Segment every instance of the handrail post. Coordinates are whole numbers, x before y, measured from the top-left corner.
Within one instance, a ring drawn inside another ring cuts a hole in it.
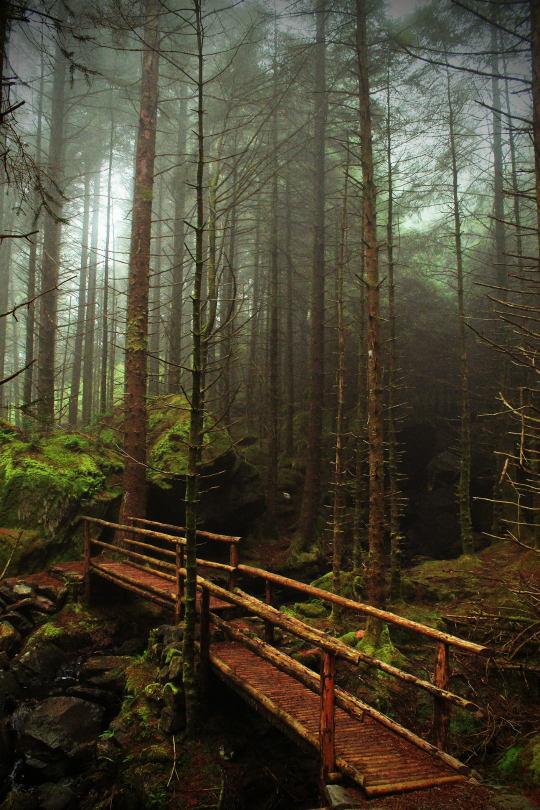
[[[451,712],[451,705],[445,698],[437,697],[433,697],[433,724],[434,744],[443,751],[448,752],[450,714]],[[442,642],[437,642],[435,650],[435,662],[433,684],[442,689],[446,689],[450,676],[449,653],[449,645]]]
[[[274,645],[274,625],[272,621],[264,619],[264,641],[270,645]],[[267,578],[265,581],[266,587],[266,604],[273,607],[274,597],[274,583]]]
[[[204,718],[208,715],[208,689],[209,667],[210,623],[210,614],[209,610],[210,600],[210,594],[208,588],[203,586],[201,596],[200,621],[199,676],[201,710]]]
[[[90,526],[88,521],[85,521],[84,526],[84,588],[85,602],[89,605],[91,601],[90,567],[91,553],[91,549]]]
[[[320,684],[321,701],[320,706],[320,727],[319,738],[321,761],[321,782],[323,789],[326,784],[328,774],[335,772],[335,729],[334,706],[335,672],[335,655],[323,649],[321,657]]]
[[[238,581],[238,549],[236,543],[230,543],[230,564],[233,569],[230,573],[229,580],[229,591],[233,591],[237,587]]]
[[[183,600],[184,594],[184,581],[182,573],[184,552],[182,543],[175,543],[176,557],[176,594],[175,617],[175,624],[178,625],[183,618],[184,610],[184,604]]]

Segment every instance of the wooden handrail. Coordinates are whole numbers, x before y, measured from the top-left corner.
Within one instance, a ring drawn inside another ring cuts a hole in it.
[[[476,704],[446,690],[450,672],[449,651],[450,646],[477,655],[492,656],[490,649],[366,604],[358,602],[268,571],[238,563],[238,537],[229,537],[198,531],[197,536],[205,536],[211,539],[227,540],[230,544],[230,565],[197,559],[197,565],[229,571],[229,592],[202,577],[197,576],[197,587],[204,595],[201,619],[204,626],[208,621],[208,598],[211,593],[221,600],[247,608],[265,621],[265,640],[272,644],[275,625],[321,648],[322,653],[321,696],[328,695],[321,703],[321,726],[320,735],[321,753],[324,771],[332,771],[335,754],[333,748],[334,661],[337,656],[356,665],[361,661],[432,694],[434,701],[433,729],[437,746],[444,751],[448,743],[449,707],[451,703],[469,710],[477,710]],[[273,607],[273,587],[276,583],[349,610],[373,616],[436,641],[435,666],[433,684],[346,645],[342,642],[292,617],[285,615]],[[175,594],[168,597],[175,606],[175,618],[177,623],[182,619],[184,607],[184,555],[185,539],[132,525],[126,526],[84,516],[85,598],[90,599],[90,569],[100,569],[92,564],[90,553],[92,543],[146,563],[174,571],[170,574],[132,562],[134,567],[176,583]],[[175,563],[171,563],[90,538],[89,522],[133,534],[174,543],[175,551],[161,549],[136,540],[127,540],[127,545],[175,558]],[[238,572],[265,579],[266,586],[266,604],[236,588]],[[163,603],[164,592],[148,583],[144,586],[151,599]],[[130,584],[128,578],[116,573],[108,579],[116,579],[135,592],[141,593],[141,589]],[[183,531],[179,527],[130,517],[132,523],[138,522]],[[207,645],[206,637],[202,647]]]
[[[411,631],[474,654],[490,657],[494,654],[490,648],[476,644],[394,614],[329,592],[265,570],[239,564],[237,569],[241,572],[262,578],[292,588],[309,595],[340,606],[346,609],[373,616]]]
[[[196,530],[196,535],[217,541],[221,541],[231,543],[240,543],[242,539],[241,536],[231,536],[212,533],[200,530]],[[185,528],[173,525],[174,524],[165,524],[155,521],[139,518],[130,518],[133,522],[148,525],[152,525],[173,530],[185,532]]]

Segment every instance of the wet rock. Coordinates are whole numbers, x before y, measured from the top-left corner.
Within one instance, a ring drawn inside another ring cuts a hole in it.
[[[175,712],[182,712],[185,708],[185,695],[183,686],[179,686],[169,682],[163,687],[162,696],[167,707]]]
[[[118,656],[133,656],[142,654],[144,652],[146,645],[145,639],[141,638],[132,638],[124,641],[118,651]]]
[[[76,685],[68,688],[66,691],[67,696],[77,697],[106,707],[111,705],[116,699],[115,695],[110,691],[83,685]]]
[[[91,656],[82,666],[80,673],[81,678],[87,679],[101,674],[105,672],[120,669],[125,669],[128,665],[132,663],[132,658],[128,656],[109,656]]]
[[[36,643],[15,659],[12,663],[12,670],[19,683],[24,686],[26,685],[44,683],[53,680],[61,664],[65,658],[64,652],[54,645],[49,643]]]
[[[167,733],[174,734],[182,730],[186,727],[185,713],[181,712],[177,712],[168,707],[162,708],[160,719],[160,725],[163,732]]]
[[[15,751],[14,746],[14,740],[13,736],[10,732],[8,717],[0,710],[0,784],[10,774],[13,763]]]
[[[69,589],[64,586],[58,589],[56,599],[54,600],[57,611],[62,610],[67,601],[69,594]]]
[[[37,806],[36,800],[32,794],[20,792],[10,792],[0,806],[0,810],[36,810]]]
[[[345,789],[341,785],[326,785],[325,792],[329,807],[332,810],[352,810],[352,808],[361,807],[360,802],[356,801],[352,795]]]
[[[169,675],[169,666],[163,666],[159,671],[157,679],[160,684],[164,685],[170,680]]]
[[[0,670],[5,670],[9,669],[10,665],[10,659],[6,652],[1,650],[0,655]]]
[[[183,625],[173,626],[175,625],[164,626],[163,638],[163,642],[166,646],[171,644],[175,642],[181,642],[184,637],[184,629]]]
[[[19,598],[14,594],[12,589],[5,584],[0,587],[0,596],[5,603],[9,605],[15,603]]]
[[[21,613],[10,608],[10,611],[4,615],[4,619],[12,624],[18,632],[24,635],[30,632],[34,628],[34,623],[31,621]]]
[[[161,662],[163,666],[169,664],[174,657],[181,655],[183,650],[183,646],[182,642],[174,642],[164,647],[161,656]]]
[[[20,694],[21,690],[20,686],[10,670],[0,671],[0,716],[3,709],[6,698],[10,695],[17,696]]]
[[[55,603],[56,603],[58,594],[58,589],[51,585],[37,585],[37,593],[42,596]]]
[[[32,598],[36,596],[36,592],[31,585],[23,581],[19,581],[12,588],[13,592],[19,599]]]
[[[4,619],[0,623],[0,651],[3,651],[8,654],[14,654],[20,645],[21,640],[21,636],[17,629],[8,621]]]
[[[170,682],[177,683],[182,683],[182,678],[183,660],[181,656],[174,656],[171,661],[168,672],[168,678]]]
[[[88,761],[94,752],[96,740],[100,732],[104,709],[96,704],[74,697],[51,697],[40,703],[34,711],[24,719],[20,740],[20,749],[29,765],[48,774],[62,775],[66,770],[70,760]]]
[[[132,661],[132,657],[122,656],[95,656],[87,660],[81,669],[80,676],[89,686],[101,689],[110,690],[114,691],[118,693],[123,690],[125,677],[125,671],[127,667]]]
[[[44,783],[37,788],[34,795],[36,796],[39,810],[66,810],[74,805],[77,797],[68,787],[59,784],[49,783]]]

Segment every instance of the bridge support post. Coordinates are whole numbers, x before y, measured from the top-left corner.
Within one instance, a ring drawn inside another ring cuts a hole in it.
[[[180,543],[176,543],[176,594],[175,617],[175,624],[178,625],[183,618],[184,612],[184,605],[183,601],[184,593],[184,579],[181,570],[184,566],[184,546]]]
[[[201,712],[204,719],[208,714],[208,689],[209,667],[210,624],[210,614],[209,610],[210,602],[210,594],[208,589],[203,587],[201,595],[200,622],[199,672],[200,696]]]
[[[238,549],[236,543],[230,543],[230,564],[234,570],[230,572],[229,581],[229,591],[233,591],[237,587],[238,581]]]
[[[446,752],[448,751],[449,735],[449,728],[451,708],[450,704],[446,699],[438,697],[434,697],[433,702],[433,726],[434,742],[437,747]],[[450,676],[449,651],[448,643],[438,642],[435,649],[435,661],[434,676],[433,680],[434,684],[442,689],[446,689]]]
[[[323,788],[326,784],[328,774],[335,772],[335,730],[334,707],[335,673],[335,657],[332,653],[323,650],[321,657],[320,684],[321,693],[320,726],[319,738],[321,761],[321,781]]]
[[[264,626],[264,640],[267,644],[274,645],[274,625],[272,621],[265,619]],[[267,578],[265,582],[266,588],[266,604],[272,606],[273,606],[274,596],[274,583]]]
[[[91,600],[90,567],[91,551],[90,526],[87,520],[85,521],[84,530],[84,596],[86,604],[90,604]]]

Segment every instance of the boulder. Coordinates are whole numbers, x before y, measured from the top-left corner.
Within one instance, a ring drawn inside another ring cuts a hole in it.
[[[130,656],[96,656],[88,659],[83,665],[80,672],[81,679],[91,686],[99,689],[112,690],[118,692],[123,690],[125,670],[133,660]]]
[[[1,716],[6,698],[10,695],[17,696],[20,694],[21,690],[20,686],[10,670],[0,671],[0,716]]]
[[[14,762],[15,748],[14,746],[15,740],[10,730],[8,717],[0,709],[0,785],[9,776]]]
[[[0,597],[7,605],[12,604],[17,601],[18,597],[14,594],[12,589],[4,583],[4,584],[0,586]]]
[[[163,732],[167,733],[174,734],[182,730],[186,727],[185,712],[177,712],[168,707],[164,707],[161,712],[160,725]]]
[[[81,699],[107,707],[109,706],[117,699],[113,693],[109,691],[83,685],[76,685],[66,689],[66,695],[81,698]]]
[[[31,794],[22,792],[10,792],[0,806],[0,810],[36,810],[37,804],[35,797]]]
[[[49,775],[61,775],[65,773],[71,760],[87,761],[91,758],[101,727],[104,711],[102,707],[76,697],[51,697],[39,704],[36,709],[25,718],[20,737],[20,749],[25,757],[27,764]]]
[[[59,784],[49,783],[44,783],[37,788],[34,795],[36,796],[39,810],[66,810],[74,804],[77,797],[68,787]]]
[[[30,632],[34,628],[34,623],[21,613],[10,608],[9,612],[5,613],[3,618],[14,626],[18,632],[24,635]]]
[[[18,581],[12,588],[13,592],[19,599],[32,598],[36,595],[35,591],[30,584],[22,581]]]
[[[4,620],[0,622],[0,651],[4,651],[8,654],[13,654],[19,647],[21,640],[21,635],[10,622],[4,619]]]
[[[25,685],[44,683],[53,680],[60,666],[65,658],[64,652],[54,644],[38,642],[17,657],[12,663],[12,669],[15,676],[21,685]]]

